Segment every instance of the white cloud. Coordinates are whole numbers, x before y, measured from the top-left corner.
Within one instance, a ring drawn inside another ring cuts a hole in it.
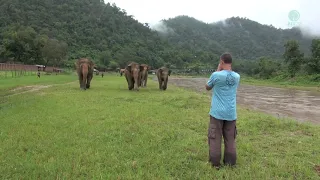
[[[300,19],[297,21],[300,22],[304,29],[310,29],[310,33],[320,35],[320,24],[316,22],[320,22],[320,11],[317,10],[320,5],[320,0],[270,0],[266,1],[248,0],[200,0],[193,1],[189,0],[109,0],[105,0],[105,2],[115,3],[119,7],[126,10],[129,15],[133,15],[139,22],[153,24],[157,24],[160,20],[165,19],[172,18],[179,15],[187,15],[208,23],[216,22],[234,16],[245,17],[263,24],[271,24],[276,27],[281,28],[291,28],[287,25],[289,21],[288,14],[291,10],[297,10],[300,14]]]
[[[174,30],[168,27],[163,23],[161,22],[157,22],[159,23],[154,23],[150,25],[150,28],[154,30],[165,34],[169,33],[173,33],[174,31]]]

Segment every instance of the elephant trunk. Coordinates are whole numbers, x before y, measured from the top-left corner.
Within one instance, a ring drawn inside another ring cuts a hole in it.
[[[140,78],[140,74],[138,70],[137,69],[134,73],[134,88],[135,90],[139,90]]]
[[[140,82],[141,80],[140,85],[141,86],[146,86],[146,80],[147,74],[146,70],[145,70],[141,72],[141,77]]]
[[[81,86],[83,86],[80,88],[85,89],[87,88],[85,88],[86,86],[88,71],[88,65],[86,64],[82,64],[81,68],[82,72],[82,82]]]

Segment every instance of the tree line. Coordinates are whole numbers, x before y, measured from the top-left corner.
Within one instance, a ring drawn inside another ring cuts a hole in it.
[[[282,55],[283,58],[273,59],[275,58],[261,57],[256,60],[240,60],[235,62],[234,69],[236,71],[244,73],[250,76],[253,76],[258,78],[269,79],[280,75],[284,75],[291,78],[295,77],[297,75],[320,75],[320,39],[313,39],[310,48],[311,53],[309,56],[304,54],[300,48],[299,42],[295,40],[291,40],[287,41],[284,45],[284,51]],[[313,80],[315,81],[320,81],[320,76]]]
[[[71,1],[33,0],[20,1],[16,0],[0,0],[0,58],[0,62],[11,61],[29,64],[39,64],[72,68],[75,60],[81,57],[87,57],[92,59],[98,67],[115,69],[119,67],[122,68],[130,61],[149,64],[155,69],[164,65],[178,69],[191,69],[197,72],[201,69],[216,68],[219,57],[225,51],[231,52],[235,60],[234,68],[239,72],[262,78],[269,78],[282,72],[286,72],[293,76],[298,72],[318,73],[319,66],[318,59],[318,40],[303,37],[300,30],[295,28],[283,30],[269,25],[263,25],[246,18],[233,17],[217,23],[204,23],[189,16],[179,16],[162,21],[163,30],[156,30],[147,23],[140,23],[115,4],[105,3],[101,0],[75,0]]]
[[[46,35],[36,33],[36,31],[31,27],[27,27],[18,25],[16,26],[11,26],[5,29],[2,34],[3,42],[0,51],[3,57],[9,58],[16,62],[22,62],[25,64],[41,64],[46,66],[51,65],[56,66],[60,66],[64,64],[68,51],[68,46],[65,42],[52,38],[50,38]]]

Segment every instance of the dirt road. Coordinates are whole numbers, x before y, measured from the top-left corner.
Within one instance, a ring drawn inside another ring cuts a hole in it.
[[[240,84],[238,91],[237,103],[243,105],[252,109],[257,110],[274,115],[279,118],[286,117],[290,117],[300,121],[309,121],[315,123],[320,124],[320,93],[306,91],[278,88],[246,85]],[[171,77],[173,78],[169,78],[169,84],[173,84],[177,86],[186,88],[194,90],[200,92],[204,92],[211,94],[211,92],[206,92],[204,86],[208,79],[206,78],[175,78]]]

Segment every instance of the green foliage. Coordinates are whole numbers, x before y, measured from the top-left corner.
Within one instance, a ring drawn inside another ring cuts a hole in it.
[[[33,28],[29,27],[19,26],[11,26],[6,28],[4,32],[2,33],[4,50],[2,51],[2,55],[9,58],[14,58],[15,61],[22,62],[29,64],[39,61],[38,56],[39,58],[40,54],[39,48],[42,44],[41,37],[35,32]]]
[[[120,65],[126,64],[129,60],[123,59],[129,56],[131,60],[142,61],[157,65],[162,63],[156,63],[157,60],[162,60],[159,56],[164,47],[170,49],[170,46],[165,43],[155,32],[150,31],[149,27],[143,25],[135,20],[124,11],[114,5],[106,4],[102,1],[98,0],[92,0],[88,1],[84,0],[67,1],[35,0],[27,0],[22,2],[16,1],[2,1],[0,7],[0,30],[2,31],[5,27],[10,26],[17,22],[26,27],[32,28],[37,34],[46,35],[51,39],[55,39],[68,44],[68,57],[70,61],[82,57],[89,57],[96,62],[100,61],[100,54],[104,51],[109,51],[112,58]],[[15,61],[26,61],[20,59],[15,59]],[[104,62],[100,65],[106,65]],[[126,54],[123,54],[124,50]]]
[[[109,67],[113,70],[116,70],[119,66],[119,64],[118,63],[114,61],[110,61]]]
[[[201,60],[201,62],[207,62],[211,60],[209,58],[201,58],[212,55],[220,55],[225,51],[230,51],[235,59],[253,59],[255,60],[263,56],[267,56],[271,58],[280,58],[284,50],[283,44],[290,39],[296,40],[301,43],[302,49],[305,54],[309,54],[309,47],[311,43],[311,39],[303,37],[299,29],[278,29],[270,25],[263,25],[246,18],[233,17],[220,22],[208,24],[187,16],[177,16],[177,17],[164,20],[163,23],[170,31],[165,34],[169,42],[190,52],[198,56]]]
[[[67,46],[68,46],[65,42],[61,42],[55,39],[50,39],[47,35],[37,34],[35,30],[31,27],[27,26],[13,25],[6,28],[2,34],[3,40],[3,48],[0,53],[3,57],[12,58],[16,62],[22,62],[26,64],[35,64],[54,65],[58,65],[56,66],[62,65],[63,60],[67,55]]]
[[[273,61],[269,59],[263,58],[262,57],[259,61],[259,67],[257,72],[259,72],[259,77],[261,78],[268,79],[275,76],[275,73],[280,70],[281,66],[282,65],[278,62]]]
[[[219,57],[225,51],[231,52],[235,60],[234,69],[242,73],[267,78],[273,75],[267,75],[272,69],[266,70],[266,66],[259,70],[259,58],[263,57],[276,60],[281,59],[285,49],[283,44],[289,40],[295,40],[299,43],[301,52],[309,56],[310,52],[311,39],[303,37],[299,29],[278,29],[272,26],[263,25],[246,18],[233,17],[220,22],[208,24],[187,16],[179,16],[161,21],[162,31],[151,29],[148,23],[140,23],[114,4],[107,3],[97,0],[54,1],[50,0],[26,0],[22,2],[15,0],[10,1],[2,0],[0,7],[0,40],[0,62],[11,58],[15,61],[27,64],[42,64],[62,66],[70,68],[74,61],[81,57],[87,57],[91,59],[101,68],[124,68],[128,62],[133,61],[140,63],[146,63],[155,68],[170,64],[170,68],[183,69],[191,69],[191,72],[199,73],[203,69],[215,69],[218,63]],[[319,58],[312,58],[305,67],[310,69],[305,72],[314,73],[319,72]],[[318,49],[316,40],[311,47]],[[262,69],[266,71],[260,73]],[[56,48],[47,48],[52,46]]]
[[[285,53],[283,54],[285,62],[284,60],[284,62],[289,64],[288,67],[288,71],[291,77],[294,77],[296,74],[300,69],[303,62],[303,60],[304,54],[300,52],[298,42],[294,40],[290,40],[283,46],[287,49],[285,49]]]
[[[312,55],[311,56],[307,61],[308,66],[310,70],[310,72],[316,73],[320,73],[320,39],[314,39],[312,42],[311,47],[311,51]]]
[[[63,42],[59,42],[58,40],[54,39],[47,39],[45,43],[43,48],[41,49],[43,58],[45,61],[45,65],[48,65],[49,63],[53,65],[58,66],[62,65],[64,59],[67,55],[67,44]]]
[[[101,67],[106,68],[108,65],[109,67],[110,61],[112,61],[112,57],[110,52],[108,51],[104,51],[100,53],[98,64],[98,67]]]

